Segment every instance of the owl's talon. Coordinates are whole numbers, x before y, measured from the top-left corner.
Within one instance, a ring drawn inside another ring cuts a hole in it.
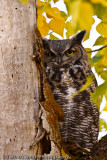
[[[87,148],[83,148],[88,152],[92,151],[91,150]]]

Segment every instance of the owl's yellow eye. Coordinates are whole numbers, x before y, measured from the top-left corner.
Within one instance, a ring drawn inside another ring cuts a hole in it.
[[[67,55],[69,56],[74,54],[74,51],[72,49],[71,51],[67,51],[66,54]]]

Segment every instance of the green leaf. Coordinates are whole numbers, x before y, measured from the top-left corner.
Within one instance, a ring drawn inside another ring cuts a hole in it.
[[[86,52],[92,51],[92,49],[90,48],[85,48]]]
[[[107,38],[101,36],[97,38],[94,44],[94,46],[99,45],[106,45],[107,43]]]
[[[105,0],[92,0],[90,1],[96,4],[100,4],[106,7],[107,7],[107,1]]]
[[[98,18],[102,20],[103,19],[105,14],[106,14],[107,7],[105,7],[102,5],[98,3],[94,4],[93,2],[92,5],[94,9],[94,14],[97,15]]]
[[[104,83],[97,87],[95,93],[91,94],[91,99],[92,97],[93,102],[99,105],[99,102],[101,102],[102,98],[107,92],[107,81],[104,82]],[[99,101],[98,102],[98,100],[99,100]]]
[[[84,91],[86,89],[90,86],[95,78],[94,74],[89,75],[86,79],[86,82],[84,86],[83,84],[83,86],[80,90],[80,91]]]
[[[100,130],[98,131],[102,132],[104,128],[107,132],[107,124],[104,119],[100,119]]]
[[[99,70],[103,68],[100,67],[99,69],[99,61],[101,61],[103,57],[103,55],[101,55],[101,51],[97,51],[99,52],[94,56],[95,57],[89,58],[89,62],[92,68],[94,65],[96,72],[97,72],[101,71]],[[98,68],[98,69],[97,70],[97,68]]]
[[[61,16],[65,18],[65,20],[69,17],[67,15],[64,11],[60,11]]]
[[[50,33],[50,39],[59,40],[59,38]]]
[[[86,52],[89,52],[91,53],[87,53],[89,60],[91,58],[91,54],[92,54],[90,51],[92,51],[92,49],[90,48],[85,48]]]
[[[83,91],[87,89],[92,83],[95,78],[94,74],[89,75],[86,79],[86,82],[79,91],[75,92],[71,97],[71,98]]]
[[[103,57],[103,55],[98,54],[96,55],[95,56],[91,58],[91,63],[96,63],[100,61]]]
[[[96,73],[97,71],[98,77],[104,69],[104,66],[98,63],[97,62],[94,66]]]
[[[46,9],[51,7],[50,3],[49,3],[51,0],[44,1],[38,0],[37,1],[38,11],[37,9],[39,18],[46,10]]]
[[[107,81],[107,71],[102,71],[101,74],[101,78]]]

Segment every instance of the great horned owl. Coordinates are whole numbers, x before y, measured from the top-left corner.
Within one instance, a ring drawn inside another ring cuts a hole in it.
[[[51,40],[43,39],[44,54],[44,58],[45,68],[47,79],[49,83],[51,86],[52,91],[56,101],[59,103],[62,108],[64,112],[64,116],[65,120],[62,125],[62,127],[60,126],[61,133],[66,143],[70,139],[74,140],[76,143],[85,148],[91,148],[95,143],[97,141],[99,128],[99,114],[98,110],[96,106],[92,101],[90,97],[90,92],[94,92],[96,87],[96,80],[92,81],[94,82],[86,89],[73,97],[71,96],[76,92],[84,85],[86,81],[86,77],[92,74],[92,72],[90,66],[88,62],[88,57],[86,52],[81,43],[86,31],[82,30],[84,31],[82,31],[78,33],[70,39],[62,40]]]

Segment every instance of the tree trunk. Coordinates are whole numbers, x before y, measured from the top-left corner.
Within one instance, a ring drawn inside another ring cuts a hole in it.
[[[38,101],[37,71],[34,63],[31,58],[33,52],[34,30],[34,25],[36,22],[36,17],[35,0],[30,0],[27,5],[25,5],[17,0],[1,0],[0,3],[0,153],[1,159],[6,158],[6,156],[10,156],[13,155],[17,156],[22,155],[34,155],[36,150],[29,150],[29,147],[32,143],[34,139],[35,133],[35,120],[34,115],[38,109]]]

